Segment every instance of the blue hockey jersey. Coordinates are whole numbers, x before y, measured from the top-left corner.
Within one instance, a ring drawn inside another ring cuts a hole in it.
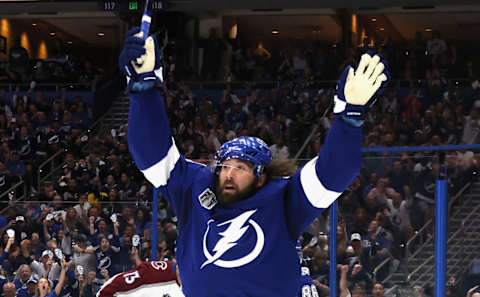
[[[340,120],[334,121],[320,154],[301,168],[291,178],[275,178],[258,190],[252,197],[228,206],[218,205],[214,191],[214,175],[209,167],[187,160],[179,152],[170,130],[163,100],[157,89],[152,89],[144,92],[130,95],[130,108],[128,138],[130,150],[138,167],[153,185],[160,188],[161,193],[169,202],[178,219],[179,232],[176,255],[178,261],[184,294],[188,297],[241,296],[257,296],[262,297],[295,296],[301,286],[300,266],[295,246],[296,240],[314,219],[344,191],[360,170],[362,134],[361,129],[353,127]]]
[[[304,274],[304,270],[305,268],[308,270],[306,267],[302,267],[302,272],[301,276],[302,282],[300,289],[298,291],[297,297],[319,297],[318,291],[317,290],[313,282],[313,281],[308,272]]]

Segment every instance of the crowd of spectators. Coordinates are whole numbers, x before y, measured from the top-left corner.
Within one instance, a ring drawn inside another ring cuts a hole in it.
[[[9,99],[0,89],[0,99],[3,109],[0,115],[0,131],[2,140],[0,169],[5,182],[23,178],[31,188],[29,200],[24,202],[10,201],[0,220],[1,233],[3,282],[12,281],[19,294],[22,289],[33,297],[34,285],[43,277],[51,281],[50,289],[59,276],[62,266],[55,258],[54,251],[59,248],[71,263],[61,296],[93,296],[100,285],[116,273],[130,269],[129,253],[135,233],[141,236],[140,254],[143,260],[151,257],[152,248],[157,249],[158,258],[175,259],[176,219],[164,198],[159,197],[159,221],[151,222],[151,203],[152,189],[135,166],[129,152],[126,138],[127,124],[92,139],[94,150],[86,153],[80,149],[82,141],[78,136],[91,122],[86,106],[80,100],[69,104],[65,99],[65,90],[49,102],[33,85],[23,96],[18,89]],[[374,268],[386,258],[403,259],[405,242],[432,216],[435,179],[440,176],[447,178],[450,193],[454,193],[469,180],[479,166],[478,159],[471,150],[445,153],[430,152],[416,153],[386,153],[365,155],[361,173],[339,199],[340,221],[337,231],[338,247],[337,257],[342,266],[340,275],[345,275],[354,297],[368,291],[377,297],[383,296],[384,287],[380,282],[390,272],[395,270],[398,262],[394,261],[377,275],[373,275]],[[292,159],[313,130],[314,136],[299,156],[299,165],[318,154],[332,121],[331,102],[334,90],[329,88],[320,89],[301,83],[284,84],[274,89],[252,89],[241,93],[226,87],[218,100],[199,93],[168,75],[163,94],[173,134],[180,151],[188,158],[209,164],[222,143],[242,135],[259,136],[270,145],[274,158]],[[406,96],[397,88],[389,88],[369,112],[364,127],[364,147],[418,146],[477,143],[480,130],[480,87],[476,80],[462,88],[448,85],[442,67],[448,64],[448,50],[437,53],[430,50],[431,56],[426,54],[424,85],[409,88]],[[253,79],[270,79],[270,69],[281,69],[282,80],[303,78],[307,81],[306,73],[315,73],[322,79],[336,78],[338,70],[325,65],[333,62],[336,68],[353,61],[340,57],[332,59],[319,49],[315,58],[298,51],[291,65],[287,58],[274,68],[270,63],[276,59],[264,49],[253,53],[261,52],[269,58],[250,57],[253,62],[244,61],[242,52],[231,59],[231,75]],[[304,265],[308,266],[315,284],[323,296],[328,295],[328,220],[325,211],[302,236]],[[65,165],[59,179],[36,190],[34,181],[37,164],[58,150],[66,148]],[[402,73],[402,68],[385,46],[382,50],[395,67],[392,73]],[[156,224],[158,247],[151,247],[152,224]],[[9,239],[6,229],[15,229],[15,239]],[[313,65],[320,67],[314,71],[306,70]],[[12,289],[7,283],[4,293]]]
[[[297,81],[309,86],[315,86],[317,81],[328,80],[336,80],[346,65],[353,65],[364,52],[368,50],[381,53],[389,62],[389,68],[395,79],[408,81],[410,86],[414,86],[417,80],[423,80],[435,72],[439,72],[442,77],[471,79],[480,76],[478,65],[474,65],[475,61],[475,52],[455,41],[446,40],[438,31],[427,33],[417,32],[413,41],[395,41],[388,37],[383,41],[378,36],[373,44],[368,37],[358,45],[351,45],[324,43],[318,40],[295,42],[291,41],[284,46],[268,48],[262,43],[254,44],[247,44],[240,33],[234,40],[227,36],[221,37],[215,29],[211,29],[208,39],[200,40],[199,45],[203,50],[202,63],[199,76],[195,74],[190,65],[181,65],[182,60],[179,56],[179,48],[174,48],[166,53],[169,72],[177,79],[233,82],[238,81]]]
[[[17,37],[13,42],[8,52],[8,58],[4,60],[0,60],[0,83],[28,83],[32,81],[39,83],[78,83],[87,86],[99,79],[103,69],[94,67],[90,61],[83,61],[70,54],[68,54],[60,39],[55,39],[55,45],[50,54],[48,59],[31,59],[30,54],[21,44],[21,40]]]
[[[52,98],[46,97],[42,91],[36,89],[33,82],[28,90],[23,90],[18,86],[13,93],[0,88],[0,137],[1,141],[0,158],[0,192],[3,193],[20,180],[24,180],[29,191],[37,191],[36,179],[37,169],[40,163],[47,159],[59,150],[77,146],[73,144],[81,143],[80,135],[85,132],[92,122],[91,112],[80,96],[76,97],[73,101],[67,101],[67,89],[63,88]]]

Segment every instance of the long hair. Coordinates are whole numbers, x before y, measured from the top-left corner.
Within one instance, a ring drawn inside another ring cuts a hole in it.
[[[43,278],[38,279],[37,283],[37,287],[35,289],[34,297],[39,297],[41,296],[40,291],[40,285],[39,287],[40,280],[45,279],[47,282],[49,286],[49,287],[48,291],[47,291],[45,296],[49,294],[54,288],[51,287],[52,284],[50,282],[46,277],[41,277]]]
[[[274,178],[281,177],[289,177],[293,175],[296,171],[298,169],[298,165],[297,165],[295,160],[293,159],[282,160],[278,159],[274,159],[271,163],[267,165],[265,169],[265,173],[267,176],[267,183]]]
[[[32,272],[30,266],[26,264],[21,264],[23,265],[20,265],[16,272],[14,279],[16,280],[18,280],[16,279],[21,280],[21,269],[24,267],[28,267],[30,270],[32,274]]]

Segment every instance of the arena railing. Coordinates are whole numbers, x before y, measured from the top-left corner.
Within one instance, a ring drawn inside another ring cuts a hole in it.
[[[180,81],[180,83],[188,86],[194,90],[224,89],[228,87],[232,89],[246,89],[246,90],[254,88],[265,89],[271,89],[298,86],[308,88],[334,88],[337,82],[336,80],[311,80],[293,79],[291,80],[261,80],[255,81],[251,80],[241,81],[233,81],[229,82],[220,80],[216,81],[192,81],[188,80]],[[65,87],[77,89],[93,90],[93,82],[82,83],[78,82],[67,82],[65,83],[37,83],[36,88],[46,88],[57,91]],[[414,79],[410,80],[402,79],[393,79],[390,86],[395,87],[401,86],[408,87],[421,87],[426,85],[427,81],[426,79]],[[471,78],[449,78],[445,80],[448,87],[457,87],[469,85],[471,82]],[[26,83],[0,83],[0,88],[6,88],[8,92],[13,92],[17,86],[23,88],[24,90],[30,88],[30,82]]]
[[[452,234],[450,236],[446,244],[455,252],[449,254],[452,259],[454,259],[459,255],[460,261],[456,264],[461,268],[456,276],[457,277],[461,277],[462,272],[465,272],[468,268],[467,262],[470,262],[467,260],[472,260],[472,258],[466,257],[466,253],[465,249],[467,248],[464,243],[466,239],[467,234],[465,230],[469,227],[472,227],[473,225],[479,225],[477,220],[472,220],[472,216],[476,214],[480,211],[480,205],[471,210],[471,212],[463,219],[461,224],[461,228]],[[413,279],[413,275],[420,271],[426,266],[434,260],[434,255],[431,255],[426,261],[421,264],[414,270],[408,274],[407,279],[410,286],[414,286],[418,283],[420,278],[425,275],[433,274],[432,270],[434,270],[436,266],[432,265],[430,269],[423,272],[417,279]],[[457,237],[459,237],[460,241],[453,245],[452,244]],[[477,229],[480,229],[478,226]]]
[[[22,180],[12,186],[7,190],[0,194],[0,201],[2,204],[6,202],[8,206],[9,201],[13,200],[14,201],[20,201],[25,200],[25,199],[27,195],[27,188],[25,182]],[[0,215],[3,215],[8,209],[8,207],[2,207],[0,211]]]
[[[41,191],[41,186],[43,182],[47,180],[51,177],[65,164],[64,159],[64,155],[69,150],[65,149],[61,149],[46,160],[40,164],[37,170],[37,190]],[[91,139],[97,130],[101,127],[106,116],[106,113],[96,121],[85,131],[77,137],[80,139],[85,136],[89,138],[87,140],[83,145],[84,150],[89,147],[91,148],[93,144],[92,139]]]
[[[409,240],[407,242],[405,246],[405,250],[406,258],[408,258],[412,257],[412,247],[414,243],[419,241],[425,243],[426,234],[428,229],[432,227],[433,223],[434,223],[432,219],[429,219],[422,228],[415,232],[414,236]],[[453,204],[457,202],[457,200],[461,200],[465,191],[471,186],[470,182],[466,183],[453,198],[449,200],[448,207],[448,213],[451,213],[452,208]]]
[[[42,90],[60,91],[62,88],[66,88],[78,90],[86,90],[93,91],[93,82],[79,83],[81,82],[66,82],[64,83],[37,83],[35,89],[37,90],[41,89]],[[17,87],[19,87],[23,90],[28,90],[30,87],[30,82],[26,83],[0,83],[0,89],[4,88],[8,92],[14,92]]]
[[[409,147],[380,148],[363,148],[363,170],[372,173],[384,171],[377,174],[385,176],[393,167],[393,160],[402,160],[402,166],[410,167],[410,173],[416,182],[422,176],[420,172],[430,172],[433,164],[439,164],[440,168],[436,179],[446,180],[448,185],[447,203],[444,203],[448,213],[444,220],[450,230],[445,246],[449,247],[446,251],[445,265],[448,275],[459,279],[467,268],[466,261],[471,260],[473,256],[472,252],[478,250],[472,247],[467,251],[465,241],[470,240],[473,226],[480,225],[479,208],[473,205],[480,195],[478,192],[479,182],[473,182],[477,177],[480,145],[455,145],[451,146]],[[401,260],[402,271],[399,271],[395,277],[390,273],[386,278],[378,275],[380,271],[391,265],[393,258],[388,258],[379,263],[372,272],[376,281],[381,281],[386,284],[394,286],[387,291],[397,297],[400,291],[412,291],[414,286],[432,283],[436,272],[437,259],[433,251],[442,245],[437,245],[435,234],[436,225],[432,215],[432,219],[425,218],[426,222],[413,235],[405,244],[400,241],[400,251],[404,250]],[[432,210],[436,208],[438,199],[435,195],[435,183],[434,178],[427,182],[419,183],[425,191],[413,197],[418,201],[428,201],[429,206]],[[476,251],[476,257],[480,256],[480,251]],[[465,195],[472,188],[472,193]],[[400,275],[404,275],[403,279],[399,279]],[[470,152],[478,152],[474,155]],[[462,224],[458,224],[461,219]],[[469,154],[464,153],[468,150]],[[418,168],[414,165],[419,164]]]
[[[224,89],[228,87],[232,89],[246,89],[246,90],[254,88],[265,89],[271,89],[298,86],[308,88],[334,88],[337,82],[336,80],[313,80],[293,79],[291,80],[261,80],[255,81],[251,80],[243,81],[233,81],[229,82],[220,80],[216,81],[188,81],[190,80],[181,81],[180,83],[188,86],[194,90]],[[399,87],[399,86],[420,88],[426,85],[427,81],[426,79],[414,79],[410,80],[402,79],[393,79],[389,86],[395,87]],[[447,87],[456,87],[467,86],[473,81],[469,78],[449,78],[445,80]]]

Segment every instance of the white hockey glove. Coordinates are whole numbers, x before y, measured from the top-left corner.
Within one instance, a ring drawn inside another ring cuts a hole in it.
[[[141,38],[143,33],[139,31],[141,29],[137,27],[129,31],[125,40],[123,49],[119,57],[119,64],[120,70],[127,76],[127,92],[140,92],[152,88],[158,82],[163,82],[162,67],[162,55],[155,36],[149,36],[145,41]]]
[[[369,53],[363,54],[356,70],[348,65],[337,82],[337,93],[334,98],[335,102],[334,113],[350,124],[357,127],[361,126],[364,121],[365,110],[374,104],[379,95],[383,92],[390,79],[390,75],[386,67],[386,63],[379,54],[372,57]]]

